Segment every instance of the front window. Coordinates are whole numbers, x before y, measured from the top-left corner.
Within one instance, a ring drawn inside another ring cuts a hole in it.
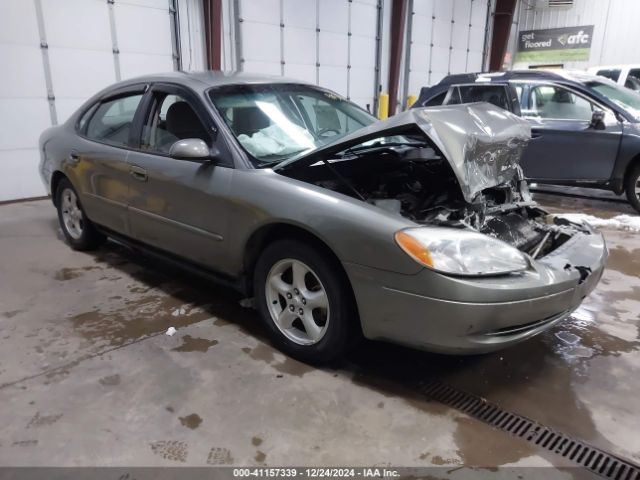
[[[640,121],[640,95],[633,91],[612,83],[605,83],[594,81],[585,82],[585,85],[593,89],[602,95],[606,97],[631,114],[635,119]]]
[[[252,156],[258,166],[282,161],[313,150],[374,122],[374,117],[354,104],[330,92],[309,86],[285,84],[261,85],[234,85],[215,88],[210,91],[210,98],[228,126],[246,151]]]
[[[522,110],[523,116],[534,117],[543,119],[574,120],[590,121],[592,117],[592,113],[595,108],[593,104],[581,96],[566,88],[554,85],[533,85],[530,91],[527,108]]]
[[[194,138],[202,139],[206,144],[211,145],[210,135],[192,107],[186,99],[178,95],[158,92],[155,96],[152,110],[143,127],[141,149],[164,154],[168,154],[172,145],[179,140]]]

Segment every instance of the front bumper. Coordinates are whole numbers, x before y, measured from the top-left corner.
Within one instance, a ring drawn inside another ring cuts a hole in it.
[[[559,248],[544,258],[533,262],[533,268],[525,273],[499,277],[470,279],[451,277],[425,269],[415,275],[403,275],[348,263],[345,267],[353,285],[364,335],[371,339],[382,339],[430,351],[453,354],[470,354],[487,352],[503,348],[527,339],[549,328],[566,318],[596,286],[602,274],[608,254],[604,239],[600,233],[593,231],[589,234],[579,233]]]

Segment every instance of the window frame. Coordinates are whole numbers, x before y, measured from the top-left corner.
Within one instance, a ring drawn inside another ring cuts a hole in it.
[[[174,159],[167,153],[142,149],[142,138],[144,127],[154,108],[157,94],[174,95],[182,97],[194,111],[209,134],[210,139],[209,148],[216,147],[220,152],[220,159],[215,167],[224,167],[235,168],[235,161],[232,153],[225,142],[221,140],[219,124],[207,110],[203,100],[190,89],[182,85],[168,82],[158,82],[150,85],[139,107],[139,115],[132,129],[135,135],[134,143],[129,149],[133,151],[149,155],[172,159],[176,161],[186,161],[178,159]]]
[[[223,83],[218,85],[212,86],[204,90],[204,96],[213,113],[212,114],[218,121],[222,135],[229,144],[228,148],[238,154],[233,160],[238,163],[239,167],[245,169],[262,169],[275,167],[278,163],[262,163],[247,150],[240,142],[226,121],[216,105],[213,97],[217,91],[223,90],[244,85],[243,83]],[[321,86],[293,81],[285,81],[281,82],[261,82],[255,83],[255,85],[266,86],[270,85],[285,86],[289,85],[309,88],[335,96],[343,100],[348,101],[351,105],[370,117],[374,119],[373,124],[377,119],[372,113],[355,103],[339,94]],[[313,155],[314,150],[307,155]]]
[[[146,83],[132,85],[107,92],[102,96],[83,109],[81,113],[77,116],[74,126],[76,133],[83,139],[99,144],[121,149],[132,150],[132,142],[135,142],[135,135],[136,121],[140,114],[142,105],[144,104],[145,98],[150,85]],[[143,95],[133,116],[127,145],[119,145],[102,141],[87,136],[87,129],[89,124],[93,119],[98,109],[101,104],[136,95]],[[87,114],[88,116],[81,128],[80,124]]]
[[[462,99],[462,95],[460,91],[460,87],[476,87],[481,86],[497,88],[502,88],[505,93],[505,97],[509,108],[505,110],[520,116],[520,111],[521,107],[519,103],[519,99],[515,91],[515,87],[508,82],[474,82],[472,83],[463,83],[450,85],[447,91],[444,99],[442,105],[450,105],[449,102],[455,93],[460,101],[456,104],[463,104]]]
[[[525,97],[526,104],[528,107],[531,96],[531,93],[534,88],[542,86],[549,86],[557,88],[562,88],[579,97],[591,104],[596,106],[601,110],[605,112],[609,112],[616,116],[616,111],[598,101],[582,92],[568,85],[556,82],[543,80],[539,81],[523,80],[516,82],[519,84],[525,84],[526,99]],[[583,120],[585,119],[556,118],[552,118],[528,115],[523,110],[521,113],[522,118],[533,120],[540,122],[552,121],[589,123],[591,119]]]
[[[145,132],[145,128],[154,115],[157,113],[158,109],[161,109],[167,97],[172,95],[179,98],[188,104],[191,109],[195,112],[203,128],[209,135],[208,147],[211,148],[213,146],[214,142],[213,138],[206,126],[207,123],[202,121],[191,101],[178,93],[169,93],[162,89],[152,89],[150,94],[151,98],[149,108],[142,118],[141,133],[136,149],[150,154],[169,157],[168,152],[163,152],[148,148],[143,148],[143,141]]]

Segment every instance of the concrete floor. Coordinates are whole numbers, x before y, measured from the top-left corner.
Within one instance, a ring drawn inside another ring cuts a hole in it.
[[[240,307],[238,295],[157,263],[152,263],[111,242],[93,254],[74,252],[61,240],[53,207],[48,200],[0,205],[0,466],[187,465],[323,465],[489,467],[552,465],[562,470],[572,463],[421,396],[413,387],[415,382],[433,375],[450,384],[633,461],[640,462],[640,376],[636,375],[640,364],[640,259],[639,234],[612,230],[604,232],[611,250],[610,262],[599,287],[567,322],[525,344],[494,354],[464,358],[433,355],[370,341],[335,369],[315,369],[285,357],[271,347],[254,312]],[[538,199],[553,211],[580,211],[605,217],[631,211],[626,204],[542,195]],[[170,325],[179,329],[173,338],[163,334]],[[557,475],[571,476],[567,469]]]

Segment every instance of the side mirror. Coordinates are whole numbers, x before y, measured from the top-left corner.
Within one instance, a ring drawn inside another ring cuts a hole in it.
[[[590,128],[597,130],[602,130],[606,129],[604,121],[605,116],[605,112],[601,110],[596,110],[592,112],[592,116],[590,124]]]
[[[203,140],[196,138],[187,138],[189,139],[178,140],[170,147],[169,156],[173,158],[191,161],[204,162],[215,161],[219,152],[215,148],[211,150]]]

